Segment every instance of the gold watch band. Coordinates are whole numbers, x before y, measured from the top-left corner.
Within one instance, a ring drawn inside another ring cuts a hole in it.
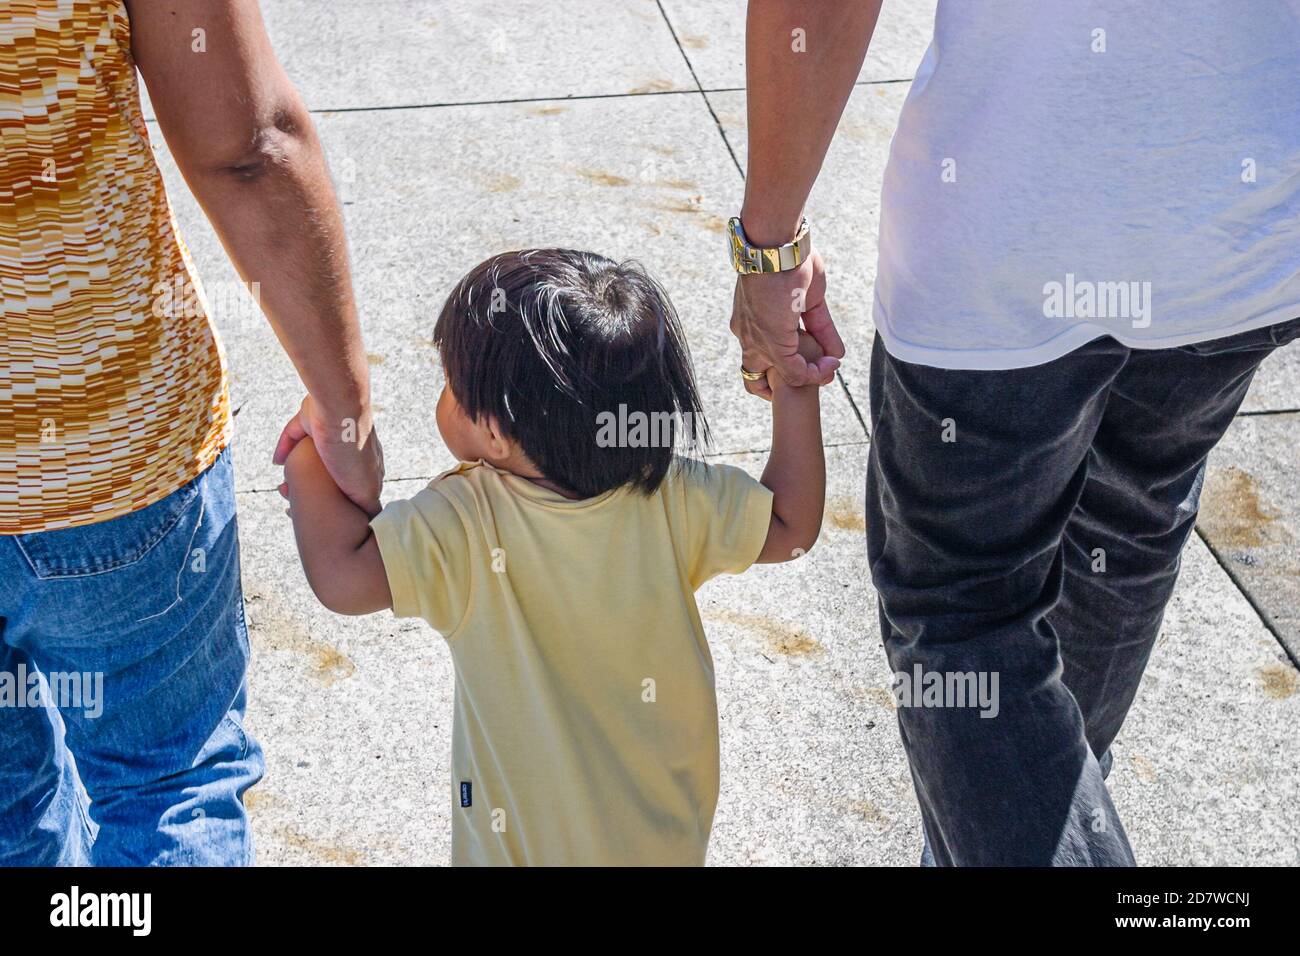
[[[811,232],[806,217],[802,220],[798,233],[792,241],[778,247],[764,248],[752,246],[746,237],[739,217],[732,217],[728,224],[728,247],[733,269],[743,275],[781,272],[795,269],[808,258],[812,250]]]

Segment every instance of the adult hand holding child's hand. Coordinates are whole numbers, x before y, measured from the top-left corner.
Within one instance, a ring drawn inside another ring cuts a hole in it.
[[[309,394],[303,401],[300,409],[285,426],[278,441],[273,458],[274,464],[283,465],[296,444],[306,437],[311,437],[325,467],[341,491],[354,503],[371,516],[379,513],[384,471],[382,448],[369,411],[352,416],[335,416],[326,413]]]
[[[777,374],[790,385],[829,384],[845,351],[825,301],[826,276],[820,255],[815,252],[804,263],[792,270],[771,274],[737,276],[730,329],[742,345],[742,365],[751,372]],[[814,361],[803,356],[799,347],[801,319],[803,329],[819,344],[822,355]],[[751,393],[770,400],[772,396],[769,380],[744,381],[745,388]]]

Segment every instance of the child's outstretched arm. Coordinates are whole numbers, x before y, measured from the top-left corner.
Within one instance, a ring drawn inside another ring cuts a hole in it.
[[[760,483],[773,492],[773,510],[766,541],[757,563],[777,563],[789,561],[812,549],[820,532],[825,498],[825,464],[820,421],[819,386],[815,384],[793,387],[785,384],[773,370],[771,374],[773,429],[772,448]],[[800,352],[811,362],[820,357],[821,350],[807,333],[800,332]]]
[[[287,493],[297,547],[307,579],[313,591],[324,606],[338,614],[359,615],[391,608],[392,599],[379,547],[369,525],[369,515],[340,491],[327,471],[311,439],[305,437],[294,448],[285,465]]]

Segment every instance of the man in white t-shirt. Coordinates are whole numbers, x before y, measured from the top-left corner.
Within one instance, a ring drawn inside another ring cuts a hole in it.
[[[1106,789],[1109,749],[1134,698],[1176,579],[1181,549],[1193,528],[1207,455],[1231,422],[1259,363],[1300,329],[1300,0],[1150,4],[1056,0],[939,0],[933,39],[905,102],[884,178],[870,391],[872,440],[867,487],[868,548],[903,736],[924,821],[927,860],[942,864],[1131,865],[1134,856]],[[797,384],[825,374],[844,353],[825,302],[825,277],[803,208],[865,55],[880,7],[878,0],[762,0],[748,14],[749,163],[744,206],[730,229],[737,284],[732,328],[741,341],[746,388],[765,397],[773,373]],[[817,368],[797,357],[795,329],[801,321],[828,353]]]

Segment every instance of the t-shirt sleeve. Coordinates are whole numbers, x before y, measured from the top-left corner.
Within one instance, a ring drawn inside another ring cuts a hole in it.
[[[772,513],[772,492],[740,468],[728,465],[705,465],[697,462],[681,463],[687,526],[689,528],[691,585],[696,588],[720,573],[740,573],[752,565],[758,557],[766,540]]]
[[[384,565],[393,601],[393,613],[399,617],[420,617],[444,635],[449,636],[458,628],[468,606],[471,583],[471,560],[469,540],[463,521],[451,501],[431,485],[412,498],[389,503],[371,522]]]

